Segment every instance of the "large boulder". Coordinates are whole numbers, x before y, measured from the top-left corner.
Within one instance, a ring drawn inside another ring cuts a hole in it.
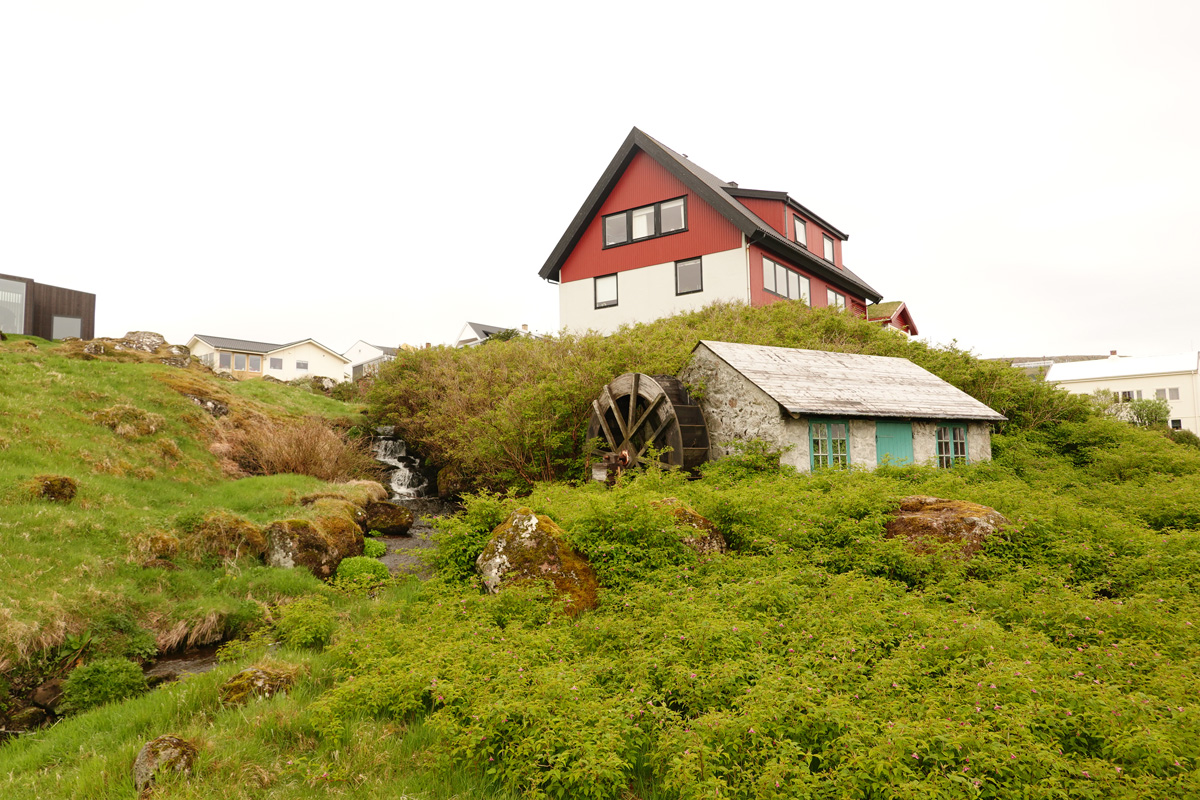
[[[325,578],[332,576],[343,558],[361,554],[363,543],[362,531],[354,521],[341,516],[315,520],[295,519],[275,521],[264,530],[267,543],[264,558],[267,565],[284,568],[304,567],[310,570],[316,577]]]
[[[127,332],[123,340],[118,340],[120,346],[146,353],[156,353],[158,349],[166,344],[166,339],[160,333],[145,331]]]
[[[545,580],[553,584],[556,598],[562,602],[566,611],[572,614],[596,607],[598,582],[594,571],[588,563],[566,543],[564,532],[547,516],[534,514],[529,508],[518,508],[496,530],[475,563],[489,593],[497,593],[505,585],[520,581]]]
[[[723,535],[714,524],[676,498],[669,497],[651,504],[667,510],[674,519],[677,533],[680,535],[682,543],[694,551],[701,557],[726,552],[727,544]]]
[[[414,516],[411,510],[403,506],[387,501],[372,501],[365,506],[365,516],[362,521],[363,529],[369,531],[378,531],[381,535],[400,536],[407,535],[414,521]]]
[[[142,796],[147,796],[157,774],[170,771],[190,775],[197,755],[197,748],[191,743],[173,735],[164,735],[146,743],[139,752],[133,766],[133,775],[135,787]]]
[[[899,508],[885,525],[886,535],[890,538],[896,537],[904,539],[918,552],[931,552],[935,545],[947,543],[956,545],[957,557],[967,559],[979,551],[987,538],[1008,523],[1007,519],[993,508],[966,501],[944,499],[927,496],[909,496],[901,499]]]

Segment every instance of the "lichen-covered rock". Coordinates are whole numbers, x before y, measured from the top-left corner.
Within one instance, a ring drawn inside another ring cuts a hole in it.
[[[29,493],[34,497],[60,503],[70,503],[77,494],[78,485],[76,481],[70,477],[58,475],[38,475],[33,478],[28,485]]]
[[[333,517],[315,521],[301,519],[283,520],[272,523],[265,530],[267,545],[264,557],[267,565],[284,568],[305,567],[317,577],[326,579],[335,573],[338,565],[343,558],[362,554],[362,533],[360,528],[350,519]]]
[[[234,675],[220,688],[219,693],[222,702],[226,704],[241,704],[253,699],[267,699],[279,693],[287,691],[293,684],[296,676],[294,671],[287,671],[261,667],[250,667]]]
[[[135,787],[144,797],[158,774],[170,771],[190,775],[197,755],[197,748],[192,743],[172,735],[164,735],[146,743],[139,752],[133,766],[133,776]]]
[[[702,556],[726,552],[727,544],[723,535],[714,524],[676,498],[669,497],[651,504],[669,511],[674,518],[677,531],[680,535],[683,544]]]
[[[935,544],[948,543],[957,545],[958,558],[968,559],[980,549],[987,538],[1009,522],[995,509],[968,501],[950,500],[926,496],[909,496],[901,499],[899,508],[885,525],[886,536],[903,538],[918,552],[929,552]]]
[[[411,510],[403,506],[385,501],[375,501],[367,504],[364,510],[365,516],[362,522],[364,530],[377,531],[384,535],[402,536],[407,535],[414,521],[414,516]]]
[[[142,352],[151,353],[157,352],[159,348],[166,344],[166,339],[161,334],[145,331],[133,331],[127,333],[121,342],[123,346]]]
[[[566,611],[573,614],[595,607],[598,582],[595,573],[586,560],[566,544],[563,531],[547,516],[534,514],[529,508],[518,508],[496,530],[475,563],[489,592],[496,593],[506,584],[526,580],[546,580],[553,584],[556,598],[562,602]]]

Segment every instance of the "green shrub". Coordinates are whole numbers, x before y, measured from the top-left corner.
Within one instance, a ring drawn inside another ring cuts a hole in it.
[[[381,562],[375,558],[363,557],[350,557],[342,560],[338,567],[335,577],[339,580],[355,579],[361,576],[366,576],[386,580],[390,574],[387,567]]]
[[[335,612],[328,602],[318,597],[303,598],[279,608],[279,618],[275,625],[275,629],[280,639],[285,645],[296,648],[321,649],[329,643],[337,626]]]
[[[1189,446],[1200,450],[1200,436],[1189,430],[1183,429],[1169,429],[1164,433],[1170,440],[1178,444]]]
[[[75,714],[107,703],[119,701],[139,695],[147,690],[147,681],[141,668],[132,662],[122,658],[102,658],[79,667],[68,675],[63,687],[63,708]]]
[[[370,558],[379,558],[387,554],[387,546],[382,542],[369,538],[364,540],[364,556]]]

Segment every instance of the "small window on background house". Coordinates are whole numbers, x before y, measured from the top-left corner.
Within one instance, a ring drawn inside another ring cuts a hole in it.
[[[660,233],[664,234],[672,232],[684,230],[686,226],[685,202],[684,197],[661,203],[661,218]]]
[[[824,250],[824,258],[828,261],[832,263],[835,261],[834,248],[834,244],[833,239],[828,236],[823,236]]]
[[[249,355],[249,371],[254,372],[262,372],[262,357],[258,355]]]
[[[806,224],[804,220],[797,216],[793,216],[794,228],[794,238],[797,243],[807,248],[807,241]]]
[[[607,246],[622,244],[628,241],[627,215],[623,211],[622,213],[605,217],[604,220],[604,244]]]
[[[618,305],[618,295],[617,274],[598,277],[594,279],[594,306],[596,309],[614,306]]]
[[[1171,429],[1178,430],[1182,428],[1181,419],[1174,419],[1170,421],[1170,425]]]
[[[230,369],[232,365],[232,354],[225,352],[220,352],[218,355],[218,360],[219,368],[226,369]]]
[[[1169,394],[1168,399],[1171,400],[1180,400],[1180,389],[1177,387],[1168,389]]]
[[[676,262],[676,294],[680,295],[698,292],[703,290],[702,271],[702,261],[699,257],[683,261]]]
[[[299,371],[308,371],[309,367],[307,360],[296,360],[296,369]]]
[[[271,357],[269,360],[269,368],[272,370],[283,370],[283,359],[281,358]]]
[[[244,354],[234,354],[234,371],[246,371],[247,356]]]
[[[845,295],[839,293],[831,289],[827,289],[827,305],[841,310],[845,310],[846,300]]]
[[[52,332],[51,339],[58,340],[71,337],[78,338],[81,336],[82,325],[82,321],[80,317],[57,316],[53,316],[52,321]]]
[[[1142,394],[1142,390],[1136,390],[1136,399],[1138,400],[1142,400],[1143,398]]]
[[[1167,389],[1155,389],[1155,398],[1164,400],[1167,399]]]
[[[1124,403],[1133,401],[1134,397],[1133,391],[1120,391],[1120,402]]]
[[[936,434],[936,447],[938,464],[938,468],[948,468],[960,464],[967,464],[967,444],[965,426],[959,425],[950,425],[946,426],[938,426]]]

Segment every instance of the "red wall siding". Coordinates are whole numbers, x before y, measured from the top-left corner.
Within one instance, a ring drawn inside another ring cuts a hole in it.
[[[755,307],[764,306],[785,299],[767,292],[763,289],[763,261],[764,251],[756,245],[749,248],[751,292],[751,305]],[[812,307],[823,307],[829,304],[827,292],[829,285],[793,263],[770,254],[765,255],[772,260],[792,268],[810,280],[810,303]],[[857,303],[865,309],[866,299],[836,287],[832,288],[846,296],[848,309]]]
[[[789,230],[793,224],[791,217],[798,216],[806,220],[807,246],[810,252],[819,257],[824,258],[824,250],[823,237],[828,234],[834,243],[835,263],[840,269],[843,265],[842,254],[842,240],[831,234],[818,224],[798,213],[793,209],[788,209]],[[790,231],[789,239],[795,240],[794,231]]]
[[[635,156],[561,268],[560,279],[563,283],[733,249],[741,246],[741,232],[701,199],[687,191],[684,185],[653,159],[640,152]],[[603,216],[609,214],[687,195],[687,231],[603,250]]]
[[[786,238],[790,238],[787,225],[786,204],[782,201],[753,198],[738,198],[739,202],[759,217],[779,233]]]

